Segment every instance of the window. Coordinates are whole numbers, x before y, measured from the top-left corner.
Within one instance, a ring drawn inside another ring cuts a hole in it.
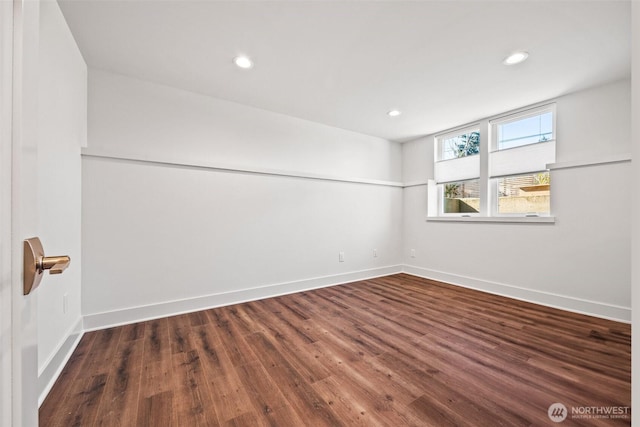
[[[474,130],[467,133],[457,134],[452,136],[448,136],[441,139],[440,147],[441,153],[441,160],[447,160],[479,154],[479,148],[480,136],[478,130]]]
[[[429,217],[464,216],[490,217],[501,216],[549,216],[551,212],[551,177],[545,165],[555,162],[555,104],[548,104],[485,120],[458,130],[436,135],[435,140],[434,182],[430,186]]]
[[[530,215],[550,215],[550,176],[546,168],[546,164],[555,162],[555,136],[554,125],[555,107],[554,104],[531,109],[489,121],[492,138],[489,162],[490,194],[494,194],[495,206],[490,207],[493,213],[499,215],[523,214]]]
[[[551,111],[546,111],[539,114],[522,118],[509,119],[502,122],[496,126],[497,144],[497,149],[501,150],[535,143],[548,141],[554,139],[553,130],[553,115]]]
[[[446,134],[436,138],[436,156],[435,173],[436,179],[440,184],[447,183],[454,183],[458,181],[464,181],[476,178],[480,178],[480,130],[477,128],[469,128]]]
[[[498,178],[497,187],[498,194],[497,203],[497,214],[550,214],[550,177],[549,172],[542,172],[540,173]]]
[[[436,149],[435,178],[439,185],[438,189],[440,202],[440,214],[479,213],[480,146],[480,130],[475,126],[444,134],[436,139]]]
[[[480,204],[479,179],[473,180],[454,182],[444,184],[442,188],[443,193],[443,213],[479,213],[480,209]]]

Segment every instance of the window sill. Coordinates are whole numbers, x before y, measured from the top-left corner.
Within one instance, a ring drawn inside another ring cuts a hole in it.
[[[525,217],[519,216],[489,217],[471,216],[466,217],[460,216],[439,216],[437,217],[427,216],[426,220],[429,222],[474,222],[497,223],[555,223],[555,216],[549,216]]]

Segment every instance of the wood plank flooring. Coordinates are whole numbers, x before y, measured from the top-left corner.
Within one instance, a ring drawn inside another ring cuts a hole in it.
[[[630,407],[630,325],[614,322],[548,308],[410,276],[397,275],[86,333],[40,410],[41,426],[387,426],[435,426],[630,425],[630,419],[575,419],[571,407]],[[569,417],[559,425],[551,422],[546,412],[550,405],[558,401],[568,407]]]

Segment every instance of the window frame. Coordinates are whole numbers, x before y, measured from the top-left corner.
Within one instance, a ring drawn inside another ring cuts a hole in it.
[[[435,155],[435,162],[443,162],[452,161],[460,158],[456,158],[444,159],[442,158],[443,152],[441,143],[445,140],[450,138],[472,133],[477,131],[480,135],[480,140],[479,144],[482,148],[482,135],[480,127],[481,122],[476,122],[478,123],[473,123],[460,127],[449,130],[445,132],[434,135],[435,146],[436,150]],[[469,156],[462,156],[465,157],[472,157],[476,155],[480,156],[480,153]]]
[[[490,153],[515,149],[526,146],[549,142],[555,142],[557,138],[556,129],[556,102],[550,102],[530,107],[526,107],[508,113],[493,117],[489,119],[490,129],[489,128],[490,138]],[[552,130],[553,138],[545,141],[540,141],[519,146],[500,149],[498,146],[498,125],[512,123],[524,119],[540,115],[547,112],[552,112]]]
[[[556,129],[557,115],[555,102],[549,102],[533,106],[525,107],[489,119],[489,151],[488,160],[490,161],[492,153],[514,150],[524,147],[529,147],[541,144],[552,144],[555,153],[556,138],[557,139]],[[545,141],[540,141],[515,147],[498,149],[498,126],[507,123],[511,123],[531,117],[538,116],[548,112],[552,113],[552,132],[553,138]],[[548,168],[543,170],[539,169],[525,172],[519,172],[515,174],[495,177],[487,176],[489,183],[489,210],[488,215],[492,217],[547,217],[552,216],[551,207],[549,212],[531,212],[526,214],[518,213],[499,213],[499,201],[498,182],[500,178],[512,177],[545,172],[550,172]]]
[[[457,127],[434,135],[434,174],[435,172],[436,164],[441,163],[454,162],[461,159],[470,158],[477,158],[480,162],[483,146],[482,122],[475,122]],[[442,159],[444,152],[442,142],[449,138],[471,133],[474,132],[479,132],[479,153],[469,156],[465,156],[458,158]],[[477,217],[481,215],[481,211],[476,213],[444,213],[444,187],[446,184],[473,180],[480,180],[481,172],[480,170],[477,177],[448,181],[439,183],[436,188],[437,194],[437,201],[436,212],[438,217]]]
[[[515,150],[520,148],[549,143],[555,157],[557,134],[557,111],[555,99],[513,110],[441,132],[433,135],[434,152],[433,173],[435,174],[437,163],[451,161],[456,159],[442,160],[442,140],[470,132],[478,131],[480,136],[480,144],[478,156],[480,163],[480,177],[450,181],[454,182],[478,179],[480,190],[480,209],[478,213],[444,213],[444,187],[448,182],[435,182],[435,175],[428,181],[428,205],[427,220],[439,221],[488,222],[555,222],[552,201],[550,207],[550,212],[522,213],[498,213],[498,180],[504,177],[534,174],[544,172],[551,172],[545,163],[545,169],[540,169],[499,176],[490,176],[490,163],[492,153],[502,151]],[[553,138],[546,141],[540,141],[509,148],[498,149],[498,125],[513,122],[545,113],[552,112],[552,128]],[[551,186],[551,197],[553,197],[553,191]]]
[[[477,217],[481,216],[481,208],[478,212],[454,213],[456,212],[448,213],[444,212],[444,193],[446,184],[458,183],[468,181],[478,181],[478,185],[480,186],[480,177],[457,181],[445,182],[438,184],[437,188],[438,194],[438,215],[442,217]]]
[[[492,203],[491,207],[494,213],[491,217],[529,217],[527,218],[536,217],[550,217],[552,213],[538,212],[516,213],[499,213],[499,182],[500,178],[506,178],[522,176],[533,175],[546,172],[550,174],[550,170],[546,169],[547,170],[542,170],[522,173],[513,175],[507,175],[495,178],[489,178],[490,191],[496,196],[493,199],[494,203]],[[551,193],[551,188],[549,190]]]

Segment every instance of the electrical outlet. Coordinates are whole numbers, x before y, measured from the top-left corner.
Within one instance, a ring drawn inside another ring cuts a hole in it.
[[[63,296],[63,302],[62,306],[63,314],[66,314],[68,310],[68,295],[66,292]]]
[[[415,258],[416,257],[416,253],[415,249],[411,249],[410,254],[411,258]]]
[[[374,249],[373,252],[373,257],[376,258],[378,257],[378,253],[377,249]]]
[[[344,262],[344,252],[339,252],[339,262]]]

